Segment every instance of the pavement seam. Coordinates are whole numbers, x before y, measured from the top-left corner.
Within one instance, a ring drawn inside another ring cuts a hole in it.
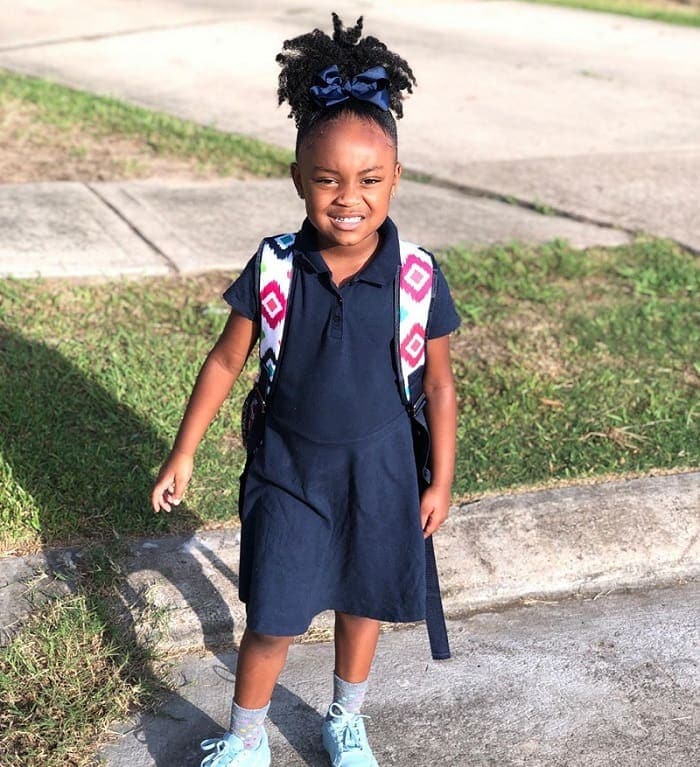
[[[87,183],[83,185],[104,205],[108,208],[119,218],[149,247],[164,261],[167,268],[174,274],[179,274],[180,271],[175,262],[150,238],[137,226],[131,220],[125,216],[119,208],[103,196],[97,188],[91,183]]]
[[[170,24],[154,25],[131,29],[119,30],[114,32],[89,34],[70,37],[35,41],[0,47],[0,53],[43,48],[82,42],[94,42],[109,39],[130,36],[145,33],[175,30],[189,27],[202,26],[227,22],[231,20],[233,16],[225,16]]]
[[[456,192],[466,197],[490,199],[499,202],[529,210],[543,216],[556,216],[582,223],[594,225],[602,228],[622,231],[632,236],[638,235],[640,230],[626,227],[616,223],[597,219],[560,208],[543,201],[535,203],[516,195],[503,193],[489,189],[456,182],[407,168],[403,176],[409,180],[442,189]],[[552,213],[544,213],[540,210],[544,206]],[[694,250],[691,246],[680,243],[684,247]]]

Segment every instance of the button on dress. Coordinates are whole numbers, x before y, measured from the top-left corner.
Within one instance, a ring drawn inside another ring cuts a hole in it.
[[[239,595],[246,606],[248,628],[259,633],[290,636],[304,633],[315,614],[330,609],[384,621],[411,622],[425,618],[425,547],[420,521],[420,503],[409,417],[400,395],[398,374],[394,362],[394,279],[400,263],[398,233],[389,218],[379,230],[380,246],[365,268],[338,289],[317,246],[316,231],[307,219],[295,238],[295,285],[286,322],[286,339],[266,417],[262,442],[242,476],[239,510],[242,525]],[[233,310],[259,323],[256,265],[254,257],[223,296]],[[438,269],[426,337],[446,336],[460,324],[443,275]]]

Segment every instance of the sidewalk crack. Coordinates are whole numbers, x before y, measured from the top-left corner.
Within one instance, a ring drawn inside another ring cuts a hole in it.
[[[542,202],[533,202],[515,195],[502,193],[485,188],[460,183],[408,168],[404,172],[403,177],[412,181],[456,192],[468,197],[475,197],[488,199],[529,210],[540,215],[556,216],[579,222],[593,225],[603,228],[624,232],[633,236],[639,234],[639,230],[629,228],[621,225],[579,214]],[[548,213],[542,213],[542,207],[547,207]]]
[[[119,208],[101,194],[99,190],[90,183],[83,184],[101,203],[107,207],[121,220],[150,248],[162,259],[169,270],[175,274],[181,273],[176,263],[150,238],[137,226],[128,218],[124,214]]]

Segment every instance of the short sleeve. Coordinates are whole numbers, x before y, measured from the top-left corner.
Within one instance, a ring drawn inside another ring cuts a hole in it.
[[[429,315],[426,335],[428,339],[437,338],[448,334],[458,328],[461,322],[460,318],[456,310],[445,278],[439,266],[435,263],[434,286],[433,297]]]
[[[236,312],[258,324],[260,320],[259,312],[258,279],[257,273],[258,267],[258,259],[256,253],[248,262],[239,276],[226,290],[223,294],[224,299]]]

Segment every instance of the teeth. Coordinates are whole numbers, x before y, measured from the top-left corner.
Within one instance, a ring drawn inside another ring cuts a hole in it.
[[[334,217],[334,220],[345,223],[353,223],[361,221],[361,217],[357,216],[358,217]]]

